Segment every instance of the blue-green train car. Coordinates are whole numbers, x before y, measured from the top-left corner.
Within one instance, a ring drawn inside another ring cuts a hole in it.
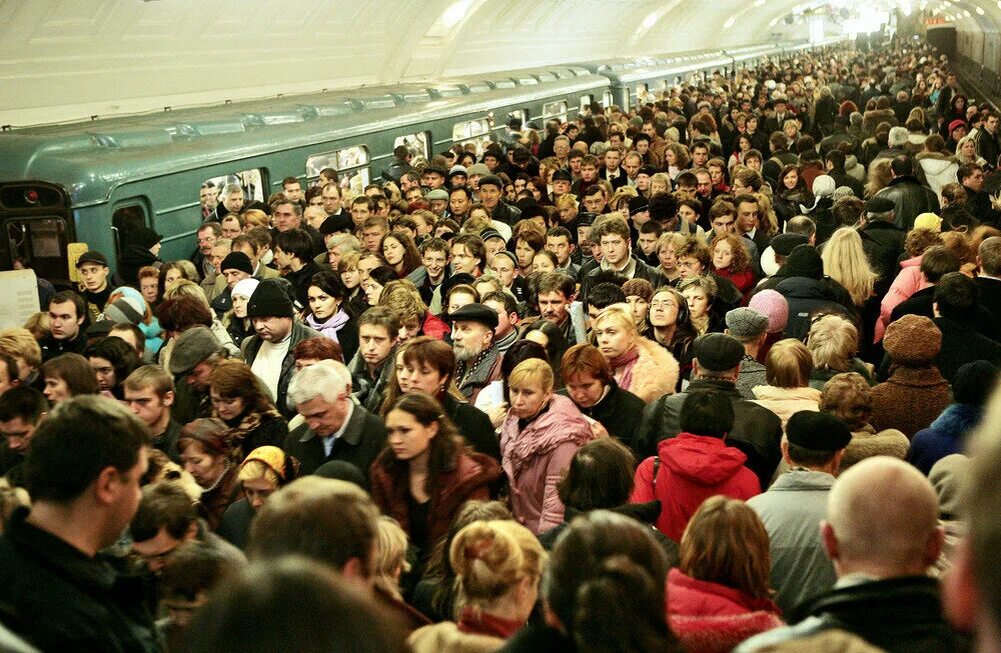
[[[424,83],[339,90],[56,125],[0,132],[0,269],[11,269],[14,258],[26,258],[40,276],[65,284],[74,276],[67,259],[68,245],[78,242],[110,254],[118,251],[118,234],[123,225],[141,222],[163,234],[162,259],[188,258],[194,247],[194,233],[202,219],[197,190],[207,179],[222,183],[237,176],[257,199],[265,200],[290,175],[310,183],[324,167],[334,167],[359,192],[365,183],[378,177],[391,163],[393,147],[404,142],[428,158],[456,142],[483,141],[504,128],[510,115],[541,123],[548,118],[572,118],[591,102],[621,102],[611,91],[622,86],[590,66],[564,65]],[[630,83],[649,83],[652,91],[660,81],[725,70],[717,53],[698,53],[651,62],[628,76]],[[755,57],[782,55],[785,45],[754,52]]]

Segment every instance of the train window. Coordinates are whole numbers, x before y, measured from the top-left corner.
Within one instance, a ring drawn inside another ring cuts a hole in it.
[[[543,105],[543,118],[546,119],[555,118],[564,121],[567,119],[568,113],[568,103],[565,101],[555,101]]]
[[[523,126],[527,125],[528,121],[528,111],[523,109],[518,109],[508,113],[508,119],[516,119],[520,120]]]
[[[367,146],[359,145],[325,153],[316,154],[308,157],[306,163],[306,173],[308,178],[318,177],[321,170],[328,167],[336,170],[339,174],[341,187],[350,189],[356,196],[363,193],[365,186],[369,184],[370,174],[368,166],[369,160],[369,154]]]
[[[582,95],[579,100],[579,114],[584,115],[588,115],[590,112],[590,106],[593,101],[593,95],[587,94],[589,95]]]
[[[612,91],[608,90],[604,90],[602,98],[602,106],[606,109],[610,108],[614,103],[614,97]]]
[[[420,163],[428,161],[430,153],[428,144],[429,138],[429,132],[421,132],[398,137],[394,141],[394,148],[401,146],[405,146],[410,153],[412,157],[411,163],[416,166]]]
[[[245,200],[252,200],[265,202],[267,189],[264,183],[261,169],[251,169],[231,174],[214,177],[204,181],[203,185],[211,182],[214,188],[218,190],[218,195],[220,202],[222,190],[228,185],[237,184],[243,188]]]
[[[452,138],[453,142],[462,144],[473,143],[476,148],[476,153],[478,157],[482,154],[485,143],[491,140],[490,132],[493,122],[492,115],[484,118],[465,122],[457,123],[453,126],[453,131]]]
[[[636,86],[636,95],[638,103],[642,104],[647,95],[648,91],[648,87],[646,83],[641,83]]]

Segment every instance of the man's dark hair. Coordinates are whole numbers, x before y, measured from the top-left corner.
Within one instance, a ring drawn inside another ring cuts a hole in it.
[[[168,481],[163,481],[144,487],[137,511],[130,524],[130,534],[134,542],[145,542],[155,538],[162,528],[166,529],[167,534],[174,539],[182,540],[198,516],[196,506],[183,487],[176,483]]]
[[[914,174],[913,163],[911,157],[903,154],[892,159],[891,164],[891,169],[895,177]]]
[[[546,237],[566,237],[569,243],[573,243],[574,239],[572,233],[565,227],[561,225],[549,229],[546,233]]]
[[[16,386],[0,395],[0,421],[8,421],[19,418],[27,424],[37,424],[43,415],[48,409],[48,401],[42,393],[29,386]]]
[[[961,266],[961,262],[955,254],[944,246],[938,245],[928,248],[921,257],[920,270],[929,283],[933,284],[938,283],[941,278],[946,274],[959,271]]]
[[[825,162],[832,164],[832,169],[836,171],[842,171],[846,164],[846,154],[835,148],[829,151],[825,157]]]
[[[695,187],[699,184],[695,173],[689,170],[687,170],[680,173],[676,178],[676,186],[681,187]]]
[[[959,272],[952,272],[942,276],[935,287],[934,300],[942,317],[961,320],[969,318],[975,310],[979,297],[979,292],[975,282],[965,275]]]
[[[486,266],[486,251],[484,242],[480,236],[473,234],[461,234],[451,239],[451,246],[462,245],[468,249],[471,256],[479,261],[479,266],[482,271]]]
[[[732,430],[734,422],[734,412],[730,399],[721,392],[690,392],[682,404],[679,416],[681,431],[695,435],[708,436],[722,438]]]
[[[559,270],[550,272],[542,274],[538,279],[536,286],[537,294],[552,292],[560,292],[567,299],[572,298],[576,289],[576,284],[574,278],[565,272]]]
[[[481,303],[485,303],[488,301],[493,301],[503,304],[505,313],[509,315],[517,312],[517,302],[513,296],[508,292],[500,291],[491,291],[481,298]]]
[[[381,326],[385,328],[391,340],[398,336],[400,327],[400,321],[398,316],[393,310],[386,306],[375,306],[368,309],[358,318],[357,322],[358,328],[366,324],[370,325]]]
[[[959,166],[957,170],[957,179],[961,184],[968,178],[972,176],[974,172],[978,170],[982,172],[983,171],[983,167],[976,163],[966,163]]]
[[[678,209],[678,202],[672,193],[656,193],[649,199],[648,211],[651,219],[658,222],[668,221],[676,216]]]
[[[626,297],[621,287],[612,283],[605,282],[596,284],[588,291],[587,298],[588,305],[599,309],[603,309],[613,304],[626,302]]]
[[[313,256],[313,242],[308,233],[301,229],[292,229],[292,230],[277,233],[274,238],[274,249],[281,249],[282,251],[295,257],[304,263],[308,262]]]
[[[471,191],[465,186],[457,186],[452,188],[449,192],[450,196],[456,193],[461,193],[465,195],[467,199],[472,199]]]
[[[865,209],[865,204],[863,200],[853,196],[846,196],[837,199],[831,209],[832,213],[838,225],[843,226],[853,226],[858,222]]]
[[[635,462],[632,452],[615,438],[600,438],[583,445],[574,455],[563,478],[557,485],[558,494],[564,505],[581,512],[602,509],[611,509],[627,503],[633,488],[633,473]]]
[[[639,226],[639,234],[653,234],[659,238],[664,233],[664,229],[658,221],[650,220]]]
[[[136,466],[143,448],[151,444],[149,427],[121,404],[107,397],[88,395],[74,397],[58,404],[35,430],[25,463],[27,488],[33,500],[66,504],[77,499],[96,481],[104,469],[112,466],[120,473],[126,473]]]
[[[86,307],[86,303],[82,297],[74,291],[66,290],[57,293],[50,298],[48,305],[49,307],[54,303],[63,303],[70,302],[74,304],[77,320],[82,316],[87,316],[88,312]],[[85,319],[84,327],[88,321]]]

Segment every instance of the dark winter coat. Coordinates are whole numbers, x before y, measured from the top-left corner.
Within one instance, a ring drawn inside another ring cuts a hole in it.
[[[727,443],[743,452],[747,458],[746,466],[756,474],[762,487],[767,487],[781,458],[780,446],[782,427],[779,417],[766,408],[743,398],[733,383],[711,379],[694,379],[684,392],[665,396],[647,405],[644,411],[636,442],[637,454],[645,457],[655,454],[659,441],[674,437],[681,432],[679,416],[684,400],[690,393],[711,391],[725,394],[731,401],[735,417],[734,426],[727,438]]]
[[[325,454],[322,439],[304,423],[290,433],[282,447],[286,453],[297,458],[300,462],[300,475],[313,474],[318,467],[327,461],[340,460],[352,464],[365,475],[384,447],[386,439],[385,429],[381,420],[360,406],[354,405],[344,433],[336,439],[329,455]]]
[[[428,482],[433,492],[431,497],[426,528],[429,547],[447,534],[455,515],[467,500],[488,500],[490,496],[488,486],[500,476],[501,470],[499,463],[491,457],[469,451],[459,454],[453,469]],[[396,519],[404,531],[411,532],[409,509],[410,491],[408,468],[406,463],[395,461],[391,451],[385,451],[370,469],[370,481],[372,498],[383,514]]]
[[[295,415],[295,411],[287,405],[287,393],[289,384],[295,373],[295,362],[293,351],[298,344],[304,340],[316,337],[322,337],[320,333],[296,321],[292,326],[288,350],[283,360],[277,388],[277,397],[275,397],[275,406],[285,418],[289,419]],[[256,334],[244,340],[241,346],[243,357],[247,365],[252,366],[264,341]]]
[[[610,384],[608,394],[596,404],[589,408],[578,407],[583,414],[601,423],[612,437],[616,438],[636,452],[636,439],[642,419],[643,411],[646,405],[644,401],[631,392],[621,389],[613,379]],[[566,389],[562,389],[559,394],[567,395]]]

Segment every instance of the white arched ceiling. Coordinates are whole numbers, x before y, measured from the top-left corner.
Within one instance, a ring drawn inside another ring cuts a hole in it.
[[[776,24],[784,16],[821,0],[467,0],[30,0],[0,0],[0,125],[25,125],[249,98],[371,84],[385,84],[555,64],[775,42]],[[961,0],[950,5],[969,9],[972,17],[959,16],[960,27],[972,30],[1000,23],[999,0]],[[926,0],[931,6],[946,0]]]

